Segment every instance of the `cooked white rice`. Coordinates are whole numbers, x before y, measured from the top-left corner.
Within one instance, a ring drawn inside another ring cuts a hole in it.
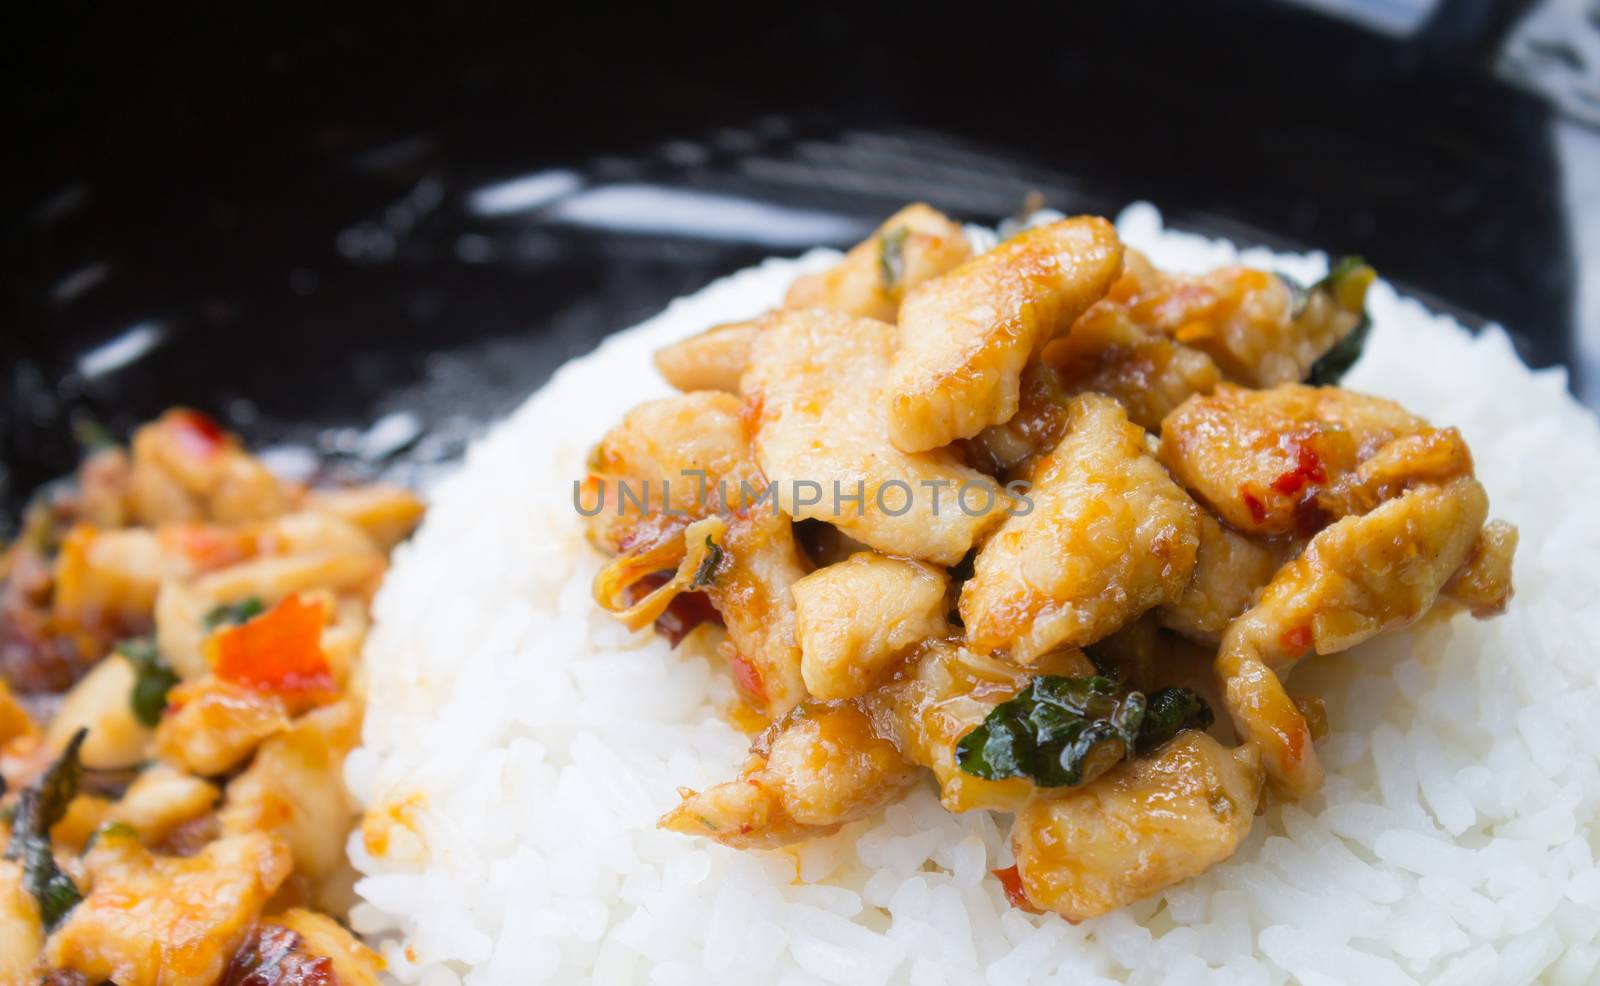
[[[1567,396],[1561,370],[1529,371],[1495,327],[1475,336],[1378,282],[1369,297],[1376,331],[1348,383],[1464,431],[1494,510],[1522,528],[1513,610],[1498,621],[1432,623],[1302,667],[1296,686],[1325,696],[1333,731],[1319,746],[1329,777],[1322,793],[1300,804],[1269,806],[1235,858],[1155,898],[1077,926],[1009,908],[990,870],[1011,864],[1004,818],[947,815],[928,786],[874,820],[792,852],[740,853],[654,828],[681,784],[699,788],[732,775],[748,742],[722,719],[732,687],[706,656],[673,652],[652,634],[629,634],[595,609],[588,586],[601,561],[585,543],[570,499],[588,447],[631,405],[669,392],[649,358],[664,342],[772,307],[795,274],[828,265],[838,255],[818,250],[797,260],[773,260],[718,282],[573,362],[471,451],[463,468],[439,487],[422,531],[403,549],[376,603],[365,746],[348,760],[348,781],[378,819],[350,841],[361,879],[355,926],[382,946],[393,976],[404,983],[908,984],[966,983],[1499,984],[1600,982],[1600,685],[1600,574],[1600,426]],[[1325,270],[1325,257],[1278,255],[1164,230],[1153,207],[1134,206],[1118,221],[1125,238],[1167,269],[1200,270],[1237,259],[1312,280]]]

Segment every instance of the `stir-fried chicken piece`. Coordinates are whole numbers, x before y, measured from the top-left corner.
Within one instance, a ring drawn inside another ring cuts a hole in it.
[[[907,652],[926,639],[948,632],[947,573],[926,563],[860,552],[845,561],[811,573],[793,584],[798,634],[802,655],[802,672],[809,694],[820,700],[846,699],[861,695],[878,683]]]
[[[1104,300],[1079,320],[1069,334],[1051,343],[1039,360],[1028,364],[1021,377],[1018,412],[1004,423],[992,425],[965,443],[973,462],[994,473],[1024,478],[1038,458],[1053,449],[1067,429],[1067,404],[1078,394],[1099,393],[1118,401],[1134,423],[1155,432],[1165,416],[1193,394],[1209,392],[1219,382],[1216,368],[1205,355],[1182,346],[1166,337],[1135,326]]]
[[[892,736],[907,759],[932,771],[940,786],[941,801],[949,811],[960,812],[978,809],[1016,811],[1034,791],[1034,785],[1024,777],[990,781],[959,769],[954,752],[959,740],[982,722],[993,709],[1022,690],[1033,677],[1043,674],[1074,676],[1094,674],[1094,668],[1080,651],[1069,649],[1045,654],[1028,668],[973,653],[955,639],[930,640],[894,680],[867,697],[866,702],[884,735]]]
[[[1482,490],[1471,478],[1471,457],[1455,429],[1437,430],[1393,403],[1336,389],[1286,385],[1259,392],[1223,385],[1212,396],[1192,398],[1166,419],[1162,434],[1162,457],[1191,490],[1211,503],[1233,527],[1252,533],[1316,535],[1303,554],[1272,577],[1255,606],[1226,630],[1217,669],[1227,688],[1226,701],[1239,731],[1260,744],[1268,774],[1285,794],[1297,797],[1317,788],[1321,779],[1305,718],[1284,690],[1280,678],[1307,649],[1329,654],[1422,615],[1478,542],[1487,506]],[[1484,533],[1483,592],[1488,612],[1509,590],[1509,551],[1502,531]],[[1247,572],[1266,560],[1241,554]],[[1248,576],[1229,603],[1241,598]]]
[[[288,511],[293,502],[289,491],[263,466],[244,451],[235,437],[225,432],[209,417],[188,409],[176,409],[138,430],[133,439],[133,471],[130,494],[131,516],[144,524],[210,520],[226,523],[266,519]]]
[[[16,739],[36,735],[39,730],[32,717],[19,701],[4,678],[0,678],[0,749]]]
[[[1107,298],[1095,305],[1074,323],[1069,333],[1051,343],[1044,351],[1042,360],[1057,371],[1068,393],[1100,392],[1117,400],[1136,424],[1155,432],[1167,414],[1193,394],[1210,392],[1220,380],[1218,368],[1208,355],[1175,341],[1165,335],[1137,324],[1123,306]]]
[[[885,553],[953,565],[987,532],[1003,521],[1010,500],[991,478],[965,466],[953,450],[905,453],[891,445],[883,385],[899,336],[893,325],[831,311],[781,310],[766,317],[741,386],[756,422],[755,451],[763,472],[775,483],[778,502],[790,517],[824,519],[857,540]]]
[[[757,740],[738,778],[698,793],[684,788],[682,803],[660,819],[661,827],[689,835],[702,835],[734,848],[772,848],[831,833],[848,822],[863,818],[900,796],[918,775],[918,769],[905,760],[892,742],[876,733],[872,720],[856,703],[804,704],[768,729]]]
[[[421,521],[425,506],[417,496],[404,488],[382,484],[311,492],[306,499],[306,512],[315,515],[330,515],[350,524],[363,531],[377,547],[386,552],[408,536]]]
[[[1286,385],[1259,392],[1224,384],[1211,395],[1193,397],[1168,416],[1161,429],[1161,458],[1176,478],[1234,528],[1247,533],[1272,535],[1297,533],[1308,536],[1332,518],[1361,511],[1377,502],[1371,494],[1419,477],[1442,479],[1470,469],[1470,459],[1454,430],[1437,431],[1393,402],[1338,389]]]
[[[1125,246],[1122,273],[1107,292],[1106,301],[1126,305],[1141,294],[1154,290],[1162,284],[1166,275],[1156,268],[1144,252],[1132,246]]]
[[[954,269],[970,258],[970,248],[960,226],[929,206],[920,203],[908,206],[887,219],[871,237],[852,248],[838,265],[826,271],[797,279],[788,291],[784,306],[792,308],[827,308],[894,324],[905,294],[916,285]]]
[[[154,606],[157,647],[163,661],[187,681],[199,677],[209,669],[203,647],[212,626],[208,618],[218,607],[250,600],[253,604],[270,605],[297,593],[325,593],[330,607],[346,615],[352,607],[365,613],[363,602],[387,566],[381,539],[393,536],[405,527],[409,494],[401,497],[379,487],[369,497],[366,490],[341,491],[351,495],[326,510],[321,506],[238,531],[255,557],[191,580],[169,579],[161,584]],[[361,522],[343,517],[345,510]]]
[[[935,449],[1010,419],[1018,410],[1020,378],[1025,364],[1105,294],[1121,270],[1123,249],[1114,228],[1102,218],[1079,217],[1028,230],[947,274],[919,286],[908,295],[901,309],[902,342],[887,382],[890,437],[897,448],[911,453]]]
[[[1430,430],[1397,439],[1379,448],[1376,453],[1363,460],[1352,475],[1345,477],[1343,482],[1319,493],[1317,505],[1333,516],[1361,513],[1397,495],[1417,482],[1443,482],[1457,476],[1473,474],[1473,464],[1470,451],[1456,429]]]
[[[596,578],[596,600],[637,629],[651,623],[682,590],[703,591],[726,623],[738,666],[736,675],[748,698],[770,713],[779,716],[804,698],[800,652],[795,631],[792,585],[807,572],[793,537],[792,524],[765,495],[768,485],[751,452],[738,399],[729,394],[702,392],[647,403],[633,410],[601,442],[591,459],[591,483],[601,495],[599,511],[589,519],[591,538],[619,556]],[[627,594],[646,577],[675,568],[678,575],[639,601]]]
[[[1076,320],[1069,332],[1047,344],[1038,360],[1028,363],[1022,374],[1018,410],[1009,420],[986,428],[968,443],[969,452],[990,471],[1026,475],[1033,461],[1054,448],[1066,429],[1066,404],[1078,393],[1101,393],[1118,401],[1136,424],[1154,432],[1171,411],[1193,394],[1210,392],[1222,378],[1214,362],[1204,353],[1181,344],[1155,328],[1135,322],[1124,302],[1158,277],[1141,256],[1130,250],[1128,267],[1105,296]]]
[[[1284,566],[1265,589],[1259,602],[1227,629],[1217,660],[1217,673],[1225,687],[1225,701],[1240,734],[1260,745],[1268,774],[1283,793],[1297,798],[1318,788],[1322,776],[1305,719],[1285,690],[1281,680],[1299,659],[1311,653],[1325,655],[1348,649],[1383,631],[1405,626],[1427,612],[1442,588],[1467,559],[1480,534],[1487,511],[1487,498],[1479,482],[1464,476],[1444,485],[1421,485],[1363,515],[1344,518],[1318,533],[1300,556]]]
[[[1467,608],[1475,618],[1484,619],[1504,613],[1513,593],[1512,564],[1518,540],[1517,528],[1502,520],[1491,520],[1483,527],[1469,552],[1467,560],[1442,588],[1442,597]]]
[[[1166,414],[1192,394],[1210,392],[1221,376],[1210,358],[1177,342],[1153,327],[1135,323],[1128,311],[1126,302],[1160,283],[1162,276],[1137,249],[1126,248],[1123,271],[1102,299],[1091,305],[1066,333],[1046,345],[1039,359],[1029,362],[1022,373],[1018,412],[1005,422],[990,426],[966,443],[972,461],[991,473],[1027,476],[1035,459],[1052,450],[1066,431],[1066,404],[1078,393],[1101,392],[1119,401],[1135,423],[1155,432]]]
[[[173,538],[163,539],[155,531],[138,528],[104,531],[82,526],[74,528],[64,540],[54,565],[53,614],[58,625],[77,629],[108,641],[147,629],[159,587],[164,580],[190,578],[198,571],[192,558],[181,550],[173,550]]]
[[[43,945],[45,937],[36,901],[23,882],[24,869],[20,863],[0,859],[0,983],[4,986],[21,986],[37,982],[35,960]]]
[[[1280,279],[1260,271],[1233,269],[1218,275],[1214,285],[1207,279],[1170,278],[1155,271],[1142,256],[1130,250],[1124,275],[1072,325],[1071,331],[1048,344],[1038,360],[1024,370],[1018,414],[983,431],[972,442],[995,471],[1011,470],[1027,458],[1050,450],[1064,429],[1066,399],[1077,393],[1098,392],[1119,400],[1135,423],[1156,432],[1165,417],[1191,395],[1209,393],[1223,377],[1210,352],[1215,352],[1238,379],[1255,375],[1240,369],[1243,351],[1276,358],[1275,369],[1264,374],[1298,382],[1313,361],[1342,339],[1360,319],[1362,290],[1350,300],[1355,308],[1345,311],[1331,288],[1322,285],[1305,295],[1305,306],[1296,319],[1265,317],[1262,312],[1279,311],[1287,287]],[[1202,317],[1181,321],[1184,312],[1198,316],[1206,311],[1226,314],[1220,334]]]
[[[110,799],[94,793],[79,793],[69,804],[63,818],[50,828],[52,846],[63,855],[79,855],[88,844],[93,835],[108,819],[108,811],[114,805]]]
[[[1175,599],[1156,608],[1155,615],[1160,624],[1198,642],[1215,645],[1226,627],[1253,604],[1258,593],[1300,545],[1292,539],[1267,540],[1244,535],[1219,522],[1208,510],[1200,510],[1199,542],[1195,566],[1189,582]]]
[[[359,743],[360,711],[352,701],[346,700],[314,711],[296,720],[291,727],[263,741],[249,767],[229,784],[219,818],[224,836],[263,830],[282,840],[291,850],[296,878],[305,877],[315,889],[319,882],[339,871],[344,861],[344,842],[359,809],[345,787],[342,774],[343,758]]]
[[[200,817],[215,807],[221,793],[216,786],[200,778],[186,774],[165,763],[156,763],[140,772],[121,798],[108,808],[105,821],[129,825],[147,847],[161,844],[178,826]]]
[[[1019,811],[1011,834],[1021,886],[1028,902],[1076,922],[1107,913],[1202,872],[1232,855],[1251,828],[1263,781],[1258,752],[1250,744],[1230,752],[1202,732],[1185,730],[1153,754],[1117,766],[1093,784],[1060,796],[1040,794]]]
[[[51,968],[81,973],[91,982],[111,980],[123,986],[160,986],[171,983],[211,983],[219,977],[261,913],[261,908],[291,871],[289,848],[266,834],[256,833],[219,839],[193,857],[154,856],[133,839],[108,833],[100,838],[84,860],[92,890],[49,937],[44,950],[44,962]]]
[[[129,703],[138,676],[131,662],[114,654],[94,667],[67,695],[46,729],[44,741],[52,756],[59,755],[80,728],[89,728],[89,734],[79,753],[82,763],[93,768],[117,770],[135,767],[144,760],[151,740],[151,730],[137,719]]]
[[[718,325],[658,350],[653,358],[657,369],[668,382],[684,393],[709,390],[737,393],[740,378],[749,360],[750,349],[759,330],[758,321],[744,321]]]
[[[269,521],[242,525],[174,524],[155,530],[136,528],[102,531],[80,526],[68,533],[54,567],[54,613],[57,624],[109,641],[147,630],[162,603],[163,588],[178,587],[188,598],[164,600],[179,626],[174,637],[173,620],[157,631],[175,651],[176,666],[189,676],[199,671],[192,648],[198,624],[188,618],[193,607],[256,598],[269,603],[298,592],[321,588],[368,597],[386,569],[385,550],[359,526],[331,512],[313,510],[282,515]]]
[[[1195,564],[1200,524],[1198,508],[1145,449],[1143,430],[1130,423],[1119,405],[1100,395],[1085,395],[1073,400],[1068,435],[1035,467],[1031,492],[1032,510],[1008,518],[977,554],[973,576],[963,587],[959,608],[971,648],[982,654],[999,652],[1025,664],[1060,646],[1080,646],[1105,636],[1151,607],[1175,599],[1187,585]]]
[[[609,550],[618,551],[624,539],[670,509],[694,519],[704,518],[725,505],[741,505],[739,479],[753,486],[760,478],[751,470],[749,446],[740,416],[742,409],[738,399],[728,394],[701,392],[647,402],[628,412],[617,426],[609,430],[590,455],[589,470],[592,483],[598,485],[597,511],[587,518],[591,537]]]
[[[243,762],[263,740],[289,726],[289,712],[284,698],[207,675],[174,688],[168,695],[168,709],[157,726],[154,745],[159,755],[187,771],[203,776],[219,776]]]
[[[299,554],[260,557],[196,578],[192,584],[197,591],[225,603],[252,598],[268,602],[317,589],[325,589],[366,599],[372,596],[387,569],[387,561],[380,552],[316,551]]]
[[[154,604],[155,643],[164,663],[183,679],[191,680],[205,674],[208,669],[202,646],[207,635],[206,618],[222,602],[198,590],[189,581],[169,580],[161,585]]]
[[[904,294],[917,284],[947,272],[968,259],[971,251],[959,225],[927,206],[915,203],[892,216],[871,237],[854,247],[839,264],[829,270],[797,279],[788,291],[785,308],[827,308],[894,324]],[[721,324],[658,350],[653,360],[664,378],[681,391],[717,390],[736,393],[760,325],[758,320]]]
[[[133,478],[132,462],[126,451],[118,446],[106,446],[93,451],[80,463],[77,474],[77,502],[80,521],[96,528],[108,529],[126,526],[130,521],[130,495]]]
[[[1228,267],[1197,275],[1164,275],[1126,301],[1127,310],[1136,322],[1156,329],[1210,356],[1228,379],[1257,388],[1305,380],[1316,362],[1359,328],[1363,320],[1365,294],[1376,274],[1358,261],[1340,264],[1327,279],[1303,292],[1280,277],[1254,268]]]

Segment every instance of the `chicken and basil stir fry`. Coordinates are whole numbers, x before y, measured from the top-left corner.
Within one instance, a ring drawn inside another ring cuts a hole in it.
[[[355,898],[344,846],[358,812],[342,781],[342,761],[359,740],[363,704],[359,657],[373,594],[387,567],[388,551],[420,521],[422,504],[405,490],[375,485],[316,490],[278,479],[205,415],[179,408],[138,429],[127,449],[106,443],[88,455],[72,481],[42,493],[27,513],[19,536],[0,559],[0,984],[320,984],[330,986],[376,984],[380,960],[338,922]]]
[[[1232,266],[1193,276],[1159,271],[1098,217],[1036,225],[975,256],[958,225],[923,204],[900,211],[831,270],[795,282],[783,306],[753,321],[712,327],[657,354],[659,369],[683,394],[634,408],[594,449],[585,486],[591,540],[612,557],[596,581],[596,601],[638,630],[652,624],[674,642],[700,632],[727,661],[743,701],[735,721],[763,724],[736,779],[684,796],[661,825],[739,848],[783,847],[867,816],[930,776],[948,810],[1011,812],[1016,868],[998,873],[1012,902],[1080,921],[1142,898],[1228,858],[1246,835],[1264,797],[1302,798],[1321,783],[1314,741],[1328,726],[1319,700],[1289,690],[1291,668],[1436,612],[1494,616],[1508,604],[1515,528],[1488,517],[1488,502],[1460,433],[1334,384],[1361,352],[1372,269],[1349,259],[1308,287],[1267,271]]]

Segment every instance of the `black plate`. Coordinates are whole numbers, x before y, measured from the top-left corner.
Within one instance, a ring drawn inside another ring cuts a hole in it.
[[[165,59],[146,43],[170,28],[127,15],[43,12],[24,61],[22,177],[8,188],[5,257],[12,315],[0,340],[0,512],[10,516],[36,485],[72,466],[71,417],[91,414],[118,432],[176,402],[213,411],[257,442],[297,441],[341,454],[358,447],[354,433],[390,411],[411,411],[428,433],[397,453],[406,462],[449,458],[482,423],[506,412],[565,360],[713,278],[772,254],[850,242],[907,199],[925,199],[964,218],[994,222],[1034,190],[1062,210],[1112,212],[1141,197],[1159,203],[1173,224],[1268,245],[1362,253],[1404,288],[1476,325],[1487,317],[1508,323],[1524,356],[1540,366],[1571,361],[1572,267],[1544,106],[1487,79],[1480,67],[1507,14],[1500,5],[1455,2],[1417,41],[1389,42],[1298,10],[1253,4],[1123,5],[1013,18],[998,10],[979,17],[821,7],[779,22],[742,15],[697,24],[663,13],[562,23],[440,20],[414,36],[374,35],[367,24],[233,24]]]

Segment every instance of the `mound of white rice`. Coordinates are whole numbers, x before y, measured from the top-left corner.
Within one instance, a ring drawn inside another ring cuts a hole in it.
[[[588,586],[601,561],[585,543],[570,499],[588,447],[631,405],[669,392],[649,362],[655,348],[715,323],[754,315],[776,303],[795,274],[829,265],[837,254],[818,250],[796,261],[774,260],[718,282],[570,364],[477,447],[438,491],[422,531],[402,550],[379,598],[366,660],[371,686],[364,747],[347,762],[350,785],[373,811],[349,847],[362,878],[356,928],[381,945],[395,979],[428,984],[648,983],[1021,984],[1500,984],[1600,982],[1600,686],[1600,573],[1600,427],[1566,395],[1562,372],[1527,370],[1497,328],[1476,337],[1378,282],[1369,297],[1376,330],[1348,386],[1387,397],[1466,434],[1497,514],[1521,526],[1516,602],[1501,620],[1437,622],[1301,668],[1296,687],[1325,696],[1333,732],[1319,746],[1329,777],[1321,794],[1297,805],[1269,806],[1234,859],[1156,898],[1079,926],[1009,908],[989,871],[1011,864],[1004,818],[947,815],[928,786],[877,819],[791,852],[740,853],[655,829],[656,816],[676,803],[679,784],[700,788],[732,775],[748,742],[722,718],[732,687],[706,656],[673,651],[651,634],[627,634],[593,606]],[[1197,271],[1237,259],[1312,280],[1325,270],[1325,257],[1277,255],[1163,230],[1155,209],[1137,205],[1119,219],[1123,235],[1165,268]]]

